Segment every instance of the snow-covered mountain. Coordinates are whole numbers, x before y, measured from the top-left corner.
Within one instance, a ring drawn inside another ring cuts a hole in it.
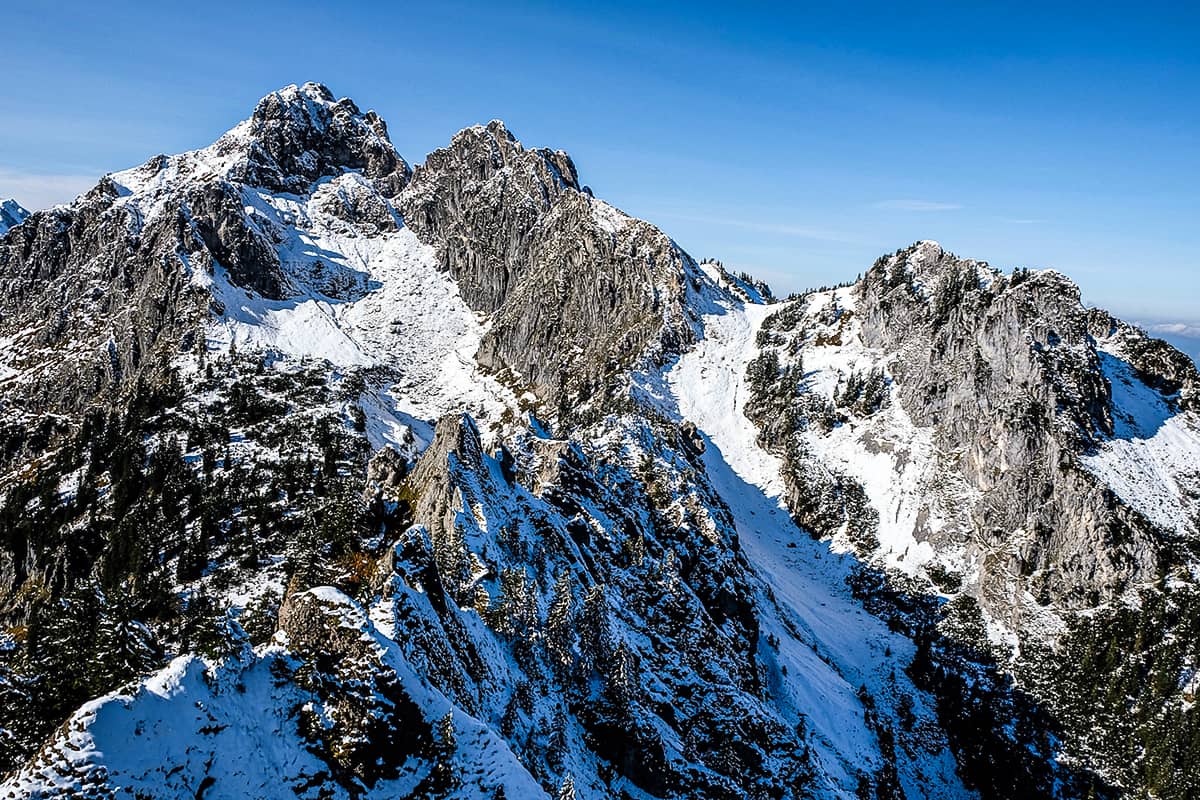
[[[30,213],[16,202],[13,198],[0,201],[0,237],[7,233],[9,229],[19,224],[29,217]]]
[[[0,241],[0,614],[0,756],[7,796],[397,797],[980,797],[1185,796],[1197,787],[1185,754],[1200,741],[1193,716],[1200,519],[1200,377],[1184,355],[1101,312],[1081,307],[1076,287],[1057,273],[1002,273],[923,242],[881,259],[854,284],[777,301],[764,286],[688,256],[660,230],[591,196],[565,152],[524,148],[499,121],[467,129],[414,168],[394,151],[382,119],[314,83],[275,92],[212,146],[111,174],[73,204],[37,214]]]

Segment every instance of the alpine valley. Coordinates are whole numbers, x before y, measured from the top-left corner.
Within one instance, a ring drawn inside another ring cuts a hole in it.
[[[281,88],[211,146],[108,175],[71,204],[31,213],[5,202],[0,224],[0,793],[11,798],[955,798],[1200,798],[1200,376],[1190,358],[1103,311],[1083,306],[1075,284],[1054,271],[1001,271],[923,241],[881,257],[853,282],[783,298],[715,261],[697,262],[660,230],[593,197],[566,152],[524,148],[500,121],[466,129],[414,167],[393,149],[384,120],[316,84]]]

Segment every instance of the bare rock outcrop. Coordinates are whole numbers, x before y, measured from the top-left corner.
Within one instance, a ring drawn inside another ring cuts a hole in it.
[[[545,399],[560,399],[570,393],[580,400],[607,386],[616,375],[648,352],[676,351],[691,338],[685,301],[689,278],[697,274],[696,264],[656,227],[629,217],[595,199],[580,184],[573,161],[562,151],[526,150],[499,121],[461,131],[448,147],[434,152],[417,168],[400,204],[406,224],[426,242],[435,245],[469,305],[492,315],[493,323],[477,354],[481,363],[497,371],[508,370]]]
[[[1113,599],[1136,584],[1156,580],[1169,557],[1169,541],[1144,518],[1119,500],[1108,486],[1081,466],[1080,457],[1115,433],[1112,388],[1103,368],[1100,341],[1121,332],[1125,341],[1106,345],[1131,355],[1147,383],[1186,399],[1195,390],[1195,371],[1181,354],[1169,354],[1129,326],[1081,305],[1078,287],[1058,272],[1018,272],[1008,277],[979,262],[957,258],[931,242],[923,242],[877,263],[856,288],[864,344],[900,355],[890,364],[898,400],[917,425],[932,428],[939,451],[954,455],[955,465],[981,493],[970,513],[973,531],[968,540],[945,543],[967,546],[982,554],[981,593],[988,611],[1020,627],[1019,597],[1026,591],[1040,602],[1074,609]]]

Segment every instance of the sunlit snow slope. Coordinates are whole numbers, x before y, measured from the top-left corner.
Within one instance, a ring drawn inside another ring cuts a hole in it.
[[[1200,421],[1195,414],[1179,413],[1158,393],[1141,381],[1118,354],[1102,352],[1101,361],[1105,376],[1111,385],[1114,411],[1114,435],[1083,459],[1084,465],[1111,487],[1120,498],[1165,530],[1183,532],[1200,526]]]
[[[208,330],[210,352],[236,348],[265,350],[285,361],[324,360],[341,369],[377,370],[385,379],[376,396],[369,431],[374,446],[404,444],[410,429],[418,441],[427,443],[432,432],[429,422],[452,410],[466,410],[484,420],[495,417],[514,400],[511,392],[480,371],[473,357],[486,325],[462,300],[456,283],[438,266],[431,248],[422,244],[360,174],[350,173],[321,181],[308,196],[276,194],[247,187],[242,190],[246,215],[275,247],[290,291],[284,300],[271,300],[234,284],[225,268],[215,264],[212,276],[201,267],[191,267],[191,281],[208,289],[220,304]],[[140,217],[171,212],[165,200],[178,192],[175,182],[220,173],[229,166],[214,147],[175,157],[172,165],[147,177],[145,166],[111,176],[126,196],[119,201],[136,207]],[[365,197],[387,211],[391,225],[380,229],[351,224],[330,211],[342,202],[363,202]],[[237,127],[225,137],[237,136]]]
[[[777,657],[791,678],[772,688],[780,705],[809,715],[824,771],[848,792],[853,791],[859,769],[882,765],[875,736],[865,723],[857,693],[864,685],[871,695],[883,699],[884,713],[895,715],[895,703],[904,695],[917,700],[919,715],[933,715],[904,673],[893,669],[896,659],[911,660],[913,642],[890,632],[882,621],[867,614],[851,596],[846,581],[853,559],[830,548],[829,542],[818,542],[796,527],[781,502],[780,461],[756,444],[757,430],[743,412],[749,393],[745,378],[747,362],[756,355],[755,333],[775,307],[721,296],[713,299],[712,311],[702,318],[703,337],[665,376],[677,415],[696,424],[706,439],[705,467],[711,480],[733,513],[739,537],[753,565],[774,598],[766,627],[782,642]],[[963,796],[954,761],[941,736],[924,736],[923,741],[914,736],[898,749],[900,779],[908,796],[937,797]],[[709,269],[709,276],[718,282],[721,278]]]

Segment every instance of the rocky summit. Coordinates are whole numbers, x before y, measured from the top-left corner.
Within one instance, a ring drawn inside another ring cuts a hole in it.
[[[1081,300],[1070,279],[1053,271],[1002,271],[923,241],[846,270],[858,280],[777,299],[765,284],[685,253],[665,232],[594,197],[565,151],[524,147],[501,121],[468,128],[414,166],[395,151],[382,118],[314,83],[274,91],[211,146],[110,174],[70,204],[32,213],[5,201],[0,218],[0,797],[393,798],[1191,798],[1200,796],[1200,375],[1186,355]]]

